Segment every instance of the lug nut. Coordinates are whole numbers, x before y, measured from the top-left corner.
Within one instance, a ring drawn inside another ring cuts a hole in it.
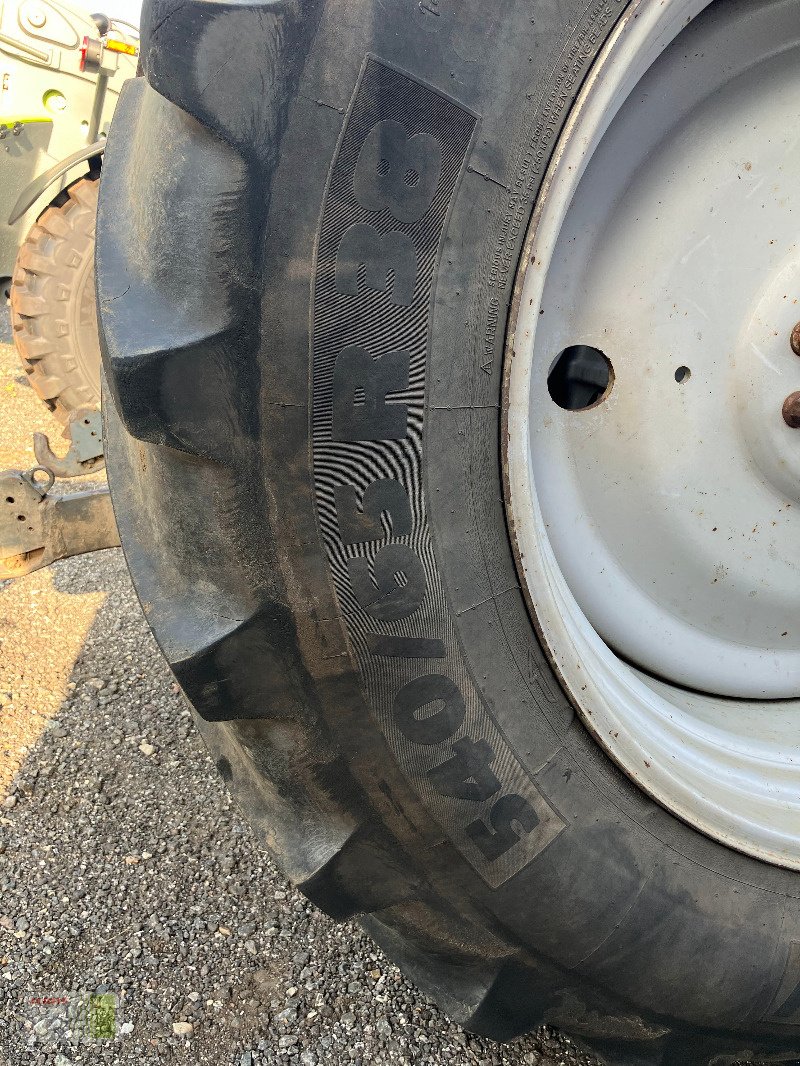
[[[793,329],[790,338],[790,342],[792,349],[796,355],[800,356],[800,322],[798,322]]]
[[[784,402],[782,410],[784,420],[789,427],[794,428],[800,428],[800,391],[796,391],[789,395]]]

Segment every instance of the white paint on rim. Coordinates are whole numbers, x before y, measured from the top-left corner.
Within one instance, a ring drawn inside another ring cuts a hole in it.
[[[575,705],[602,746],[641,787],[682,819],[728,845],[777,864],[800,868],[800,703],[800,572],[791,549],[800,521],[800,435],[780,420],[781,398],[800,386],[800,360],[789,350],[788,333],[800,314],[800,221],[798,124],[800,25],[797,0],[734,0],[709,6],[704,0],[640,0],[617,26],[586,82],[553,157],[526,240],[509,337],[506,406],[507,502],[517,558],[536,625]],[[547,375],[560,350],[571,344],[591,344],[606,352],[616,378],[608,397],[590,411],[563,412],[547,396]],[[681,384],[674,379],[679,365],[693,371]]]

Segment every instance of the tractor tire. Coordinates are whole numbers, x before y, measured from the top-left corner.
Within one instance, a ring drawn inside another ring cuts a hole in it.
[[[336,919],[358,918],[388,956],[466,1029],[505,1041],[544,1023],[560,1027],[614,1066],[702,1066],[760,1059],[792,1062],[800,1053],[800,873],[715,840],[654,800],[603,751],[578,700],[568,698],[525,589],[504,495],[504,352],[529,225],[554,151],[593,64],[605,47],[670,7],[672,0],[486,4],[486,0],[326,0],[209,4],[196,0],[151,0],[142,17],[142,77],[124,87],[108,143],[99,208],[97,260],[107,469],[122,545],[144,611],[226,783],[262,841],[305,896]],[[595,412],[608,386],[608,373],[583,399],[562,401]],[[710,17],[745,4],[711,4]]]
[[[61,422],[66,422],[71,412],[82,407],[99,405],[100,399],[100,357],[94,282],[94,244],[98,194],[98,180],[87,177],[74,182],[54,204],[47,208],[32,227],[18,253],[10,289],[12,332],[17,351],[34,390]]]

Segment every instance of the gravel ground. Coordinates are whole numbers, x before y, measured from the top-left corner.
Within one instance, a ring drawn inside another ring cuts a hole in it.
[[[295,891],[262,851],[227,795],[138,608],[119,550],[62,562],[15,583],[0,583],[0,1016],[0,1054],[11,1064],[67,1066],[84,1062],[191,1063],[231,1066],[375,1064],[591,1066],[592,1062],[558,1033],[546,1030],[504,1048],[463,1033],[410,985],[355,924],[335,925]],[[0,343],[0,466],[32,464],[29,442],[32,429],[58,430],[25,381],[10,345]],[[115,992],[119,998],[119,1040],[89,1042],[57,1035],[61,1006],[31,1002],[48,997],[76,1002],[86,992]]]

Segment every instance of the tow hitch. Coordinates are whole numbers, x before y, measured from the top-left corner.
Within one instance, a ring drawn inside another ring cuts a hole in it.
[[[34,450],[38,464],[27,471],[7,470],[0,473],[0,579],[22,577],[59,559],[101,549],[118,546],[120,542],[107,485],[84,491],[50,494],[57,477],[67,479],[97,472],[104,467],[100,413],[97,409],[83,408],[72,413],[64,435],[71,443],[66,455],[60,458],[52,451],[47,435],[39,433],[34,434]]]

